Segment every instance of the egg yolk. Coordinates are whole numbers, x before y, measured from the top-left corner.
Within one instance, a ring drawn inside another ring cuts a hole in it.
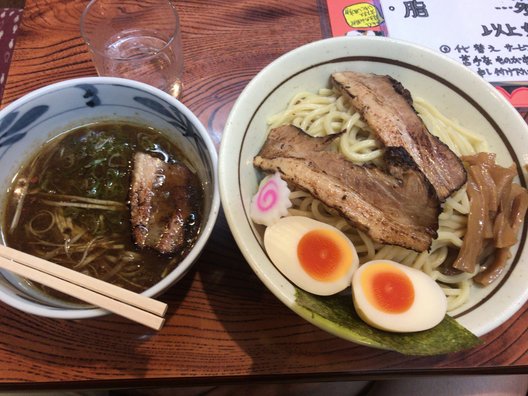
[[[331,230],[323,229],[318,229],[307,232],[300,240],[297,247],[297,256],[302,267],[311,277],[320,281],[331,281],[339,278],[344,275],[351,264],[353,260],[352,254],[346,241],[336,233]]]
[[[370,303],[380,310],[387,313],[401,313],[407,311],[412,305],[414,301],[414,288],[412,283],[408,276],[403,272],[386,264],[379,264],[368,268],[362,273],[361,284]]]

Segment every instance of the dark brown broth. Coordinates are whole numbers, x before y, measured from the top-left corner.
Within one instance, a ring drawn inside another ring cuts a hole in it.
[[[193,212],[187,226],[189,236],[185,247],[172,256],[162,255],[148,248],[140,249],[132,241],[128,198],[133,156],[136,151],[146,152],[168,162],[181,162],[189,164],[182,151],[161,133],[150,128],[128,123],[102,122],[73,129],[44,145],[37,155],[22,168],[9,191],[3,223],[3,233],[8,246],[56,262],[139,293],[157,283],[185,257],[193,246],[200,229],[203,206],[203,191],[197,176],[192,200]],[[53,206],[49,202],[72,202],[71,198],[66,199],[61,196],[78,196],[98,200],[93,202],[116,202],[120,205],[118,210]],[[10,227],[20,199],[20,191],[27,186],[28,193],[25,197],[17,227],[11,231]],[[68,252],[60,255],[53,255],[64,243],[69,244]],[[75,251],[81,240],[87,249]],[[105,240],[110,247],[93,248],[97,244],[104,245]],[[53,222],[58,225],[43,233]],[[55,291],[46,290],[49,294],[58,295]]]

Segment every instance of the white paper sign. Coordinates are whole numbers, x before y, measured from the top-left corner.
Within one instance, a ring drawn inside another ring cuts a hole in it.
[[[528,0],[430,0],[412,1],[382,0],[381,4],[389,37],[410,41],[441,52],[469,67],[490,82],[521,82],[528,81]]]

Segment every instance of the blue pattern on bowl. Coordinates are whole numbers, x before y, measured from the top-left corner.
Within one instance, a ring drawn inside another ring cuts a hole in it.
[[[49,110],[49,106],[43,105],[39,105],[30,109],[21,116],[12,126],[11,125],[18,115],[19,111],[13,111],[7,114],[2,120],[0,127],[0,147],[5,148],[0,156],[0,160],[2,158],[4,153],[15,143],[21,140],[25,137],[27,132],[22,132],[22,130],[27,129],[30,125],[36,121],[45,113]],[[10,126],[9,130],[3,131]]]
[[[85,93],[82,98],[88,99],[90,100],[86,101],[86,105],[90,107],[94,107],[102,103],[101,102],[101,101],[97,94],[98,94],[98,90],[97,89],[94,85],[90,84],[80,84],[75,86],[82,89],[86,92]]]

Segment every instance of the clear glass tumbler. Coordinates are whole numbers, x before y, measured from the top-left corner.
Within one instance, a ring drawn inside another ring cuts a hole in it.
[[[168,93],[177,98],[181,95],[182,87],[183,63],[183,56],[179,18],[174,6],[167,0],[139,0],[135,1],[105,0],[92,0],[87,6],[81,17],[81,34],[91,50],[94,62],[99,75],[127,78],[147,83]]]

